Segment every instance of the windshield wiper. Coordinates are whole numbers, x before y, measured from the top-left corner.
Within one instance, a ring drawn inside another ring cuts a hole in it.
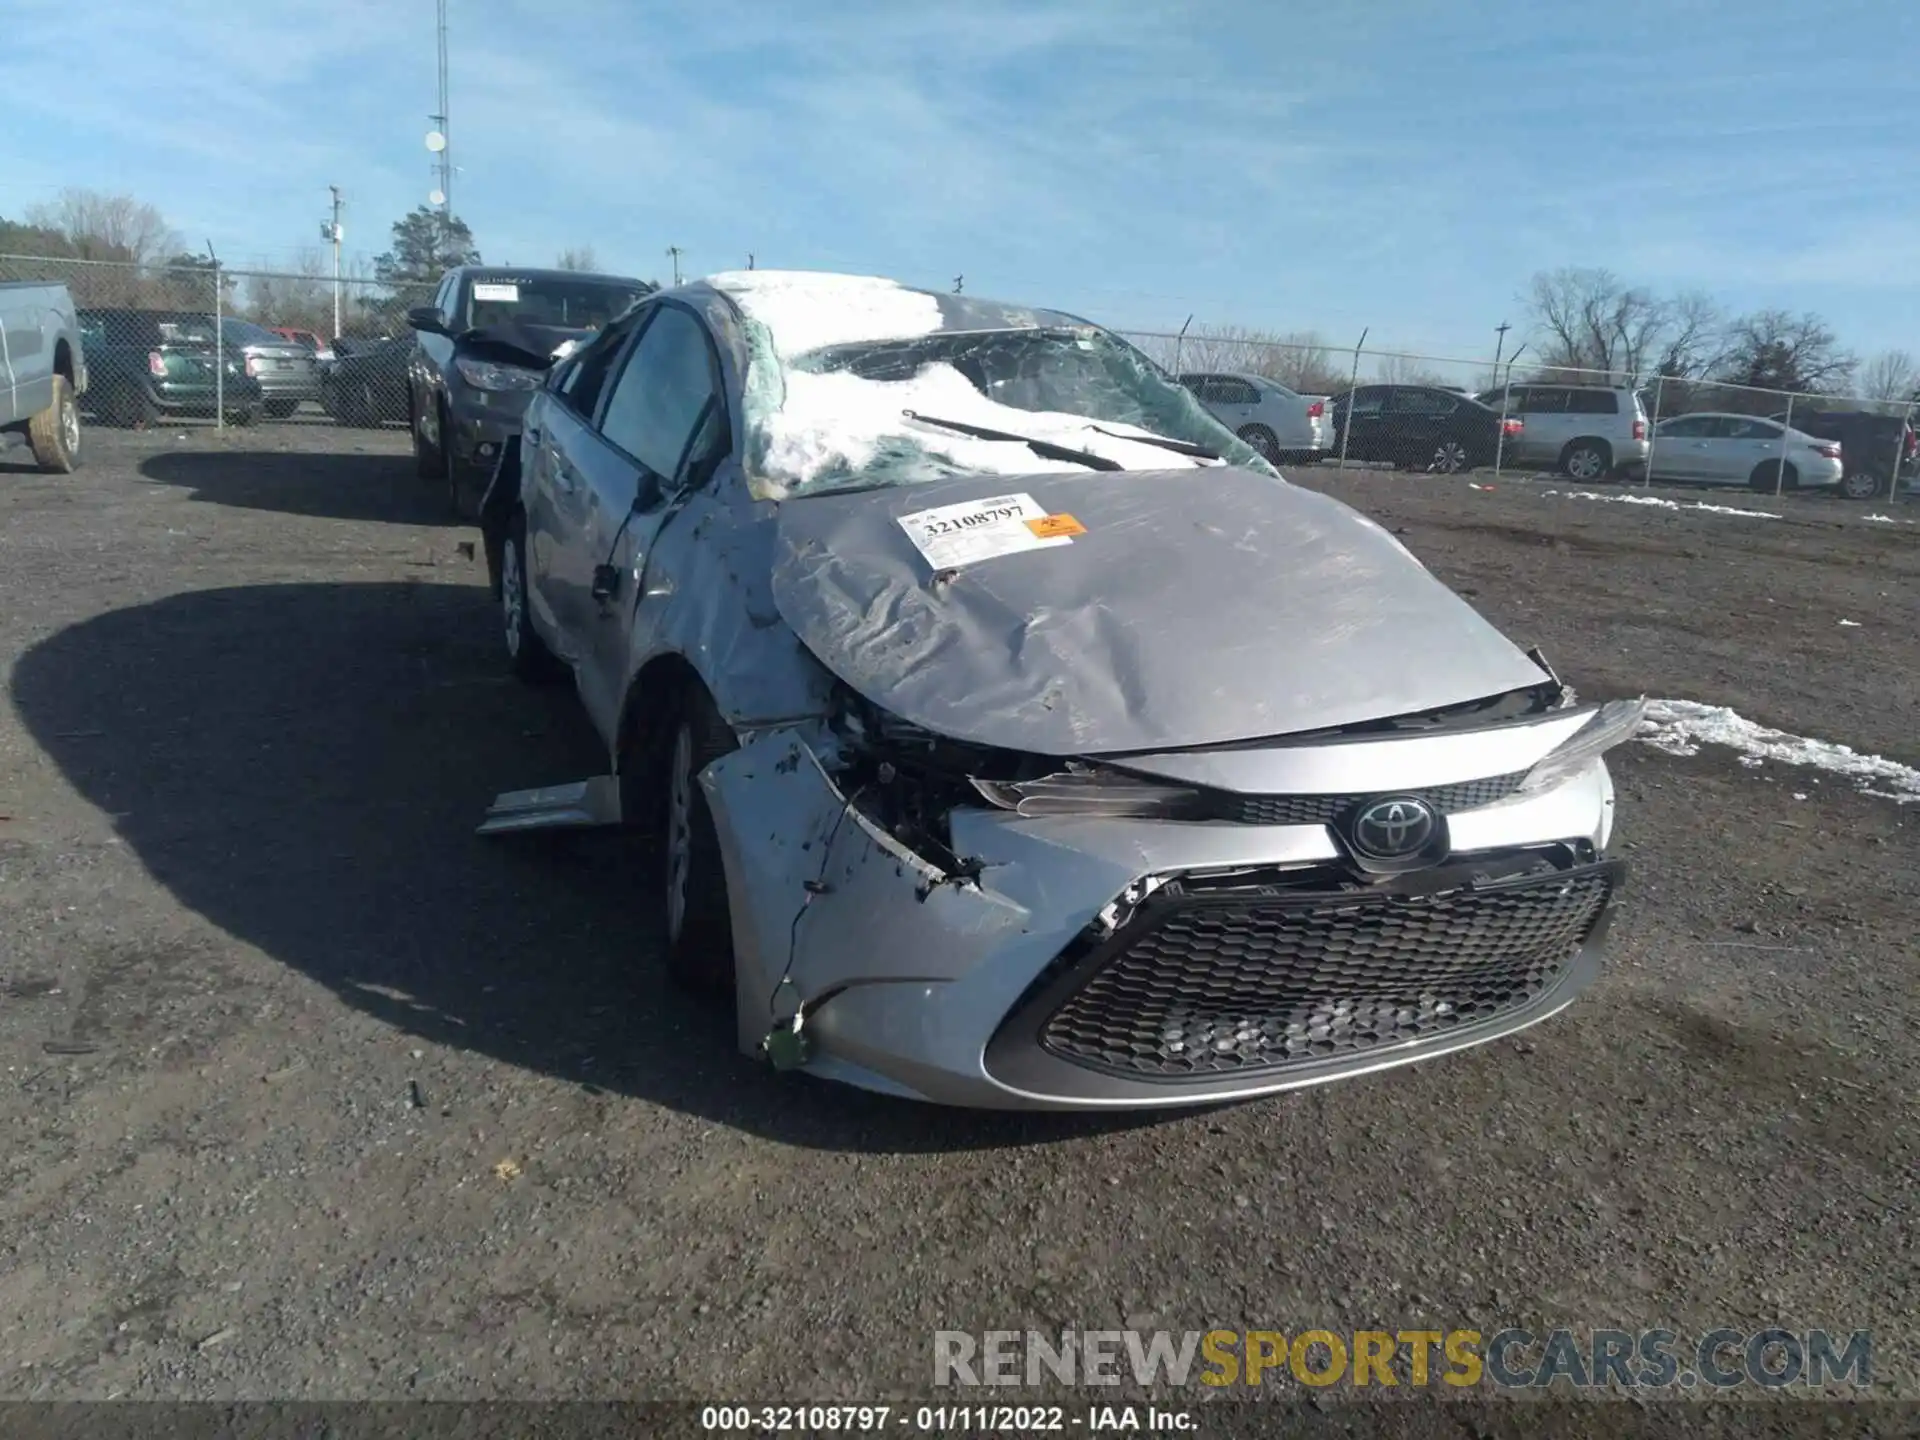
[[[1097,425],[1091,427],[1097,433],[1112,437],[1156,446],[1178,453],[1206,460],[1218,461],[1223,458],[1216,452],[1204,446],[1145,431],[1137,434],[1109,430]]]
[[[1096,470],[1116,472],[1125,468],[1121,463],[1095,453],[1015,433],[927,415],[911,410],[903,410],[904,418],[947,429],[976,438],[1024,444],[1039,457],[1074,462]]]

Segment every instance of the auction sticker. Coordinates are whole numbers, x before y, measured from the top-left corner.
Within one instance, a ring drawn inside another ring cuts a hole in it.
[[[898,522],[934,571],[956,568],[1005,555],[1069,545],[1085,529],[1069,516],[1052,516],[1026,493],[960,503],[900,516]]]
[[[475,282],[472,293],[475,300],[517,303],[519,299],[518,285],[514,283],[484,282]]]

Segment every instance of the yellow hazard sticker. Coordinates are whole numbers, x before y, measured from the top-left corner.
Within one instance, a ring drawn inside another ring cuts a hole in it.
[[[1073,515],[1062,513],[1045,515],[1028,519],[1025,523],[1035,536],[1042,539],[1054,539],[1086,534],[1086,528]]]

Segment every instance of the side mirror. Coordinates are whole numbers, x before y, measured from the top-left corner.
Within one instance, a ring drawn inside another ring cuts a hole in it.
[[[428,305],[410,307],[406,313],[406,322],[410,328],[420,332],[444,335],[448,333],[443,315],[436,307]]]

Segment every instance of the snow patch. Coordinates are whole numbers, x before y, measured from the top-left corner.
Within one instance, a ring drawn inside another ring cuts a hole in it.
[[[1880,756],[1862,754],[1842,744],[1792,735],[1751,722],[1728,708],[1684,700],[1651,700],[1637,739],[1667,753],[1682,756],[1695,755],[1703,744],[1723,745],[1737,750],[1741,764],[1754,768],[1767,761],[1816,769],[1851,779],[1862,793],[1900,803],[1920,802],[1920,770]]]
[[[1613,503],[1623,503],[1664,508],[1677,511],[1684,510],[1740,516],[1751,518],[1779,519],[1784,517],[1775,513],[1694,501],[1683,502],[1659,497],[1620,493],[1616,494],[1548,489],[1539,492],[1544,495],[1555,495],[1572,498]]]
[[[783,361],[822,347],[918,337],[938,331],[943,323],[937,298],[929,292],[911,290],[885,278],[822,273],[751,270],[724,272],[707,277],[707,283],[731,296],[747,316],[766,326]]]

